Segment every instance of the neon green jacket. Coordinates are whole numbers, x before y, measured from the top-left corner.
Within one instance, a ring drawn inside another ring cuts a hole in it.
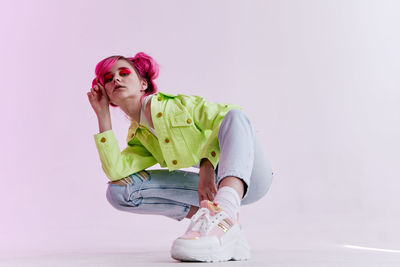
[[[116,138],[112,130],[105,131],[94,135],[96,145],[104,172],[111,181],[115,181],[159,163],[161,167],[167,167],[170,171],[182,168],[187,168],[199,163],[201,159],[206,158],[212,163],[215,169],[219,161],[220,151],[217,136],[220,124],[227,112],[232,109],[242,109],[240,106],[222,103],[211,103],[198,96],[172,95],[159,92],[152,97],[151,106],[151,116],[157,137],[146,127],[133,120],[128,130],[127,147],[121,152]]]

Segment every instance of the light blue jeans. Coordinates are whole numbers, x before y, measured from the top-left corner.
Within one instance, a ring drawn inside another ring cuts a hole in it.
[[[199,173],[179,170],[171,171],[164,169],[157,170],[146,170],[132,174],[125,178],[126,185],[113,184],[109,182],[106,194],[107,199],[112,206],[118,210],[141,214],[150,214],[163,215],[179,221],[185,218],[191,206],[199,206],[197,190],[199,178]],[[261,144],[249,120],[243,111],[234,109],[228,112],[221,123],[218,135],[220,150],[220,160],[215,171],[217,186],[224,177],[234,176],[244,180],[246,190],[241,204],[249,204],[256,201],[265,196],[273,180],[273,173],[269,164],[264,155]]]

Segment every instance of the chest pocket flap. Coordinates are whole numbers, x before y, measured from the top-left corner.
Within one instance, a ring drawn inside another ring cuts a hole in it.
[[[173,117],[172,115],[171,119],[170,119],[172,127],[185,127],[192,126],[193,122],[191,118],[188,113],[182,112],[178,112],[180,113],[176,113]]]

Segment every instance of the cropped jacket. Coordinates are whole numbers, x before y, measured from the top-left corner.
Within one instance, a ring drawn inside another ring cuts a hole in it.
[[[115,181],[159,163],[161,167],[167,167],[170,171],[182,168],[187,168],[199,163],[201,159],[206,158],[211,162],[215,169],[219,161],[220,151],[217,135],[221,121],[230,109],[242,109],[240,106],[222,103],[212,103],[199,96],[173,95],[160,92],[152,96],[151,107],[151,116],[157,137],[145,126],[132,120],[127,135],[127,147],[121,152],[113,130],[109,130],[93,135],[103,169],[106,175],[111,181]]]

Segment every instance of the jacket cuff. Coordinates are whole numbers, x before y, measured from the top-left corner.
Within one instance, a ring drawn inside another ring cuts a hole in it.
[[[117,145],[118,147],[118,142],[116,138],[112,129],[94,135],[94,139],[96,144],[96,146],[99,151],[100,152],[104,150],[107,150],[109,147]]]
[[[107,177],[112,181],[121,178],[118,174],[113,171],[120,152],[118,142],[114,134],[113,130],[109,130],[101,133],[95,134],[94,137],[95,142],[100,159],[102,168]]]

